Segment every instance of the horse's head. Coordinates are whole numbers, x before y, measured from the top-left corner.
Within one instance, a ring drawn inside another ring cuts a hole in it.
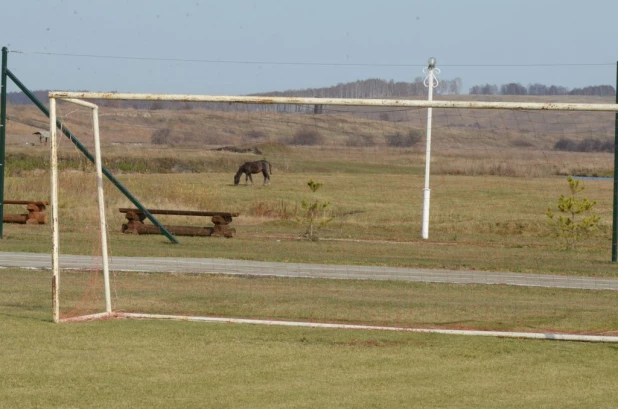
[[[239,172],[235,174],[234,179],[234,185],[238,185],[239,183],[242,172]]]

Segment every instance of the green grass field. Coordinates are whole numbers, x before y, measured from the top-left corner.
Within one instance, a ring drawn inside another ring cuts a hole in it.
[[[614,291],[560,289],[494,285],[468,285],[424,283],[408,283],[395,281],[311,279],[200,274],[115,273],[112,278],[112,309],[117,312],[260,319],[267,320],[317,322],[413,328],[444,329],[472,329],[476,330],[607,335],[618,335],[618,305]],[[105,311],[100,273],[69,270],[61,273],[61,313],[64,318]],[[13,268],[0,271],[2,282],[9,288],[35,288],[49,278],[49,271],[32,272]],[[4,296],[11,305],[19,304],[21,294],[7,292]],[[37,292],[36,295],[46,300],[46,296]],[[29,297],[28,302],[37,302]]]
[[[433,407],[518,408],[541,407],[578,408],[585,407],[612,408],[618,399],[615,380],[618,375],[615,360],[617,345],[523,340],[407,333],[267,327],[246,325],[124,320],[113,320],[59,325],[51,323],[48,272],[12,271],[0,270],[0,369],[0,408],[69,407],[159,408],[168,407],[199,408],[273,408],[358,407],[423,408]]]

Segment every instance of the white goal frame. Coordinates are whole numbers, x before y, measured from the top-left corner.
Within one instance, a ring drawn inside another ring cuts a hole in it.
[[[232,318],[184,316],[132,313],[113,313],[110,296],[110,280],[108,268],[106,228],[98,121],[98,106],[81,99],[123,100],[220,103],[265,104],[319,105],[344,106],[428,108],[429,117],[432,108],[535,110],[542,111],[571,111],[618,112],[618,104],[557,103],[459,101],[414,100],[402,99],[367,99],[279,97],[229,96],[171,94],[115,93],[50,91],[49,95],[50,103],[50,129],[52,145],[51,152],[52,219],[53,245],[52,250],[53,290],[53,313],[55,322],[86,320],[107,317],[168,319],[188,321],[239,323],[334,328],[386,330],[484,336],[598,342],[618,342],[618,336],[609,336],[483,331],[402,328],[373,326],[261,320]],[[98,192],[106,308],[106,312],[63,320],[59,316],[59,295],[60,288],[58,254],[58,200],[57,139],[56,98],[92,109],[96,155],[97,188]],[[426,156],[428,163],[431,159],[428,145]],[[423,239],[427,232],[423,225]],[[425,190],[428,194],[429,187],[427,183]]]
[[[51,156],[50,160],[51,168],[51,195],[52,217],[52,258],[51,262],[52,270],[52,305],[54,322],[61,322],[60,313],[60,276],[59,253],[59,229],[58,206],[58,153],[57,135],[58,125],[56,117],[56,98],[50,98],[50,122]],[[92,103],[72,98],[62,98],[65,101],[91,109],[92,115],[95,150],[95,162],[97,186],[97,198],[99,214],[99,223],[101,246],[101,257],[104,280],[105,303],[106,312],[86,317],[95,318],[102,316],[107,316],[112,314],[109,268],[106,222],[103,184],[98,113],[98,106]]]

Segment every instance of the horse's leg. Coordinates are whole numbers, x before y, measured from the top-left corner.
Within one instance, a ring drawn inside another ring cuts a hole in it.
[[[252,176],[250,172],[248,172],[247,175],[247,179],[250,180],[252,185],[254,184],[253,179],[252,181]]]
[[[265,169],[264,168],[262,172],[264,177],[264,181],[263,183],[264,185],[268,185],[270,182],[270,177],[268,171]]]

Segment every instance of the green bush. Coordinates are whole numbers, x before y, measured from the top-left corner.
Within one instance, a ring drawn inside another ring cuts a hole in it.
[[[560,195],[557,202],[557,208],[558,214],[555,214],[550,206],[547,210],[548,224],[552,230],[553,234],[560,240],[562,245],[565,250],[573,249],[597,230],[600,217],[592,213],[593,209],[597,202],[584,197],[582,199],[576,196],[586,188],[578,180],[574,180],[572,176],[568,176],[567,180],[569,184],[570,194],[569,196]]]

